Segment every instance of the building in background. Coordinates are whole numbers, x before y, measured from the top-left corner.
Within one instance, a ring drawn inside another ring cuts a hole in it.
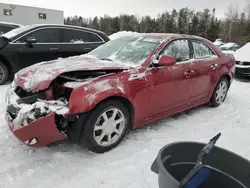
[[[42,8],[26,6],[1,3],[0,4],[0,21],[9,22],[15,23],[23,25],[36,24],[64,24],[64,15],[63,11],[59,10],[55,10]]]

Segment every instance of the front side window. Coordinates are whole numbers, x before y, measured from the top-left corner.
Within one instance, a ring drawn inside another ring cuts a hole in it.
[[[209,58],[215,55],[211,49],[205,44],[201,41],[197,40],[193,40],[192,42],[193,48],[193,53],[194,53],[193,55],[195,59],[200,59]]]
[[[33,29],[34,28],[36,27],[33,25],[29,25],[27,26],[22,26],[12,30],[8,32],[3,35],[4,37],[10,40],[14,40],[12,39],[14,38],[18,35],[23,34],[21,33],[25,33]]]
[[[38,44],[39,43],[57,43],[61,42],[60,37],[60,30],[57,28],[46,28],[44,29],[40,29],[32,32],[27,35],[26,35],[17,41],[17,43],[25,43],[27,38],[29,37],[33,37],[36,38]]]
[[[77,43],[92,42],[92,41],[88,32],[81,31],[77,30],[67,29],[62,29],[63,35],[62,33],[62,38],[63,42],[68,43]]]
[[[148,56],[160,43],[160,39],[150,38],[141,37],[137,36],[127,36],[112,40],[104,44],[90,52],[89,55],[91,55],[95,56],[100,59],[109,59],[110,61],[114,61],[120,63],[128,63],[134,65],[138,65],[142,63]]]
[[[181,62],[186,61],[190,59],[190,53],[188,41],[187,39],[180,39],[169,43],[165,48],[160,54],[161,55],[168,55],[174,57],[176,60],[176,62]]]

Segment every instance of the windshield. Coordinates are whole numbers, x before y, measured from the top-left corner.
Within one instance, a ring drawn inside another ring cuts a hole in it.
[[[89,54],[94,56],[100,59],[102,59],[119,62],[122,63],[129,63],[135,65],[141,64],[143,60],[145,60],[148,56],[160,43],[160,39],[150,38],[141,37],[137,36],[127,36],[112,40],[90,52]]]
[[[35,27],[34,25],[30,25],[28,26],[23,26],[12,30],[2,35],[4,37],[8,39],[10,39],[15,36],[22,33],[23,32],[31,29]]]

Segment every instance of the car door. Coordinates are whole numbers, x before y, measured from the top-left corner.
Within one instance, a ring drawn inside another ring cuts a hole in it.
[[[59,44],[61,35],[59,29],[57,28],[40,28],[35,30],[34,30],[24,35],[8,45],[8,50],[12,55],[11,54],[12,62],[16,62],[15,63],[19,70],[20,69],[40,62],[45,61],[57,59],[60,55],[59,50],[60,50],[60,46]],[[33,42],[29,43],[26,40],[30,38],[34,39],[37,41],[32,43]]]
[[[78,55],[85,54],[91,51],[97,47],[104,43],[104,40],[98,35],[94,33],[88,32],[84,30],[69,28],[63,28],[62,31],[62,38],[63,42],[61,46],[60,52],[62,53],[62,57],[66,57]]]
[[[178,62],[174,65],[169,67],[159,67],[158,69],[154,68],[147,70],[147,75],[150,75],[150,79],[151,86],[149,87],[150,103],[149,114],[156,114],[164,112],[171,110],[174,110],[188,104],[191,96],[192,95],[193,81],[192,77],[188,73],[189,68],[188,66],[188,62],[190,58],[189,44],[187,39],[179,39],[173,41],[166,45],[166,47],[160,52],[159,57],[162,55],[168,55],[173,56],[176,60]]]
[[[192,45],[192,52],[193,60],[191,64],[190,62],[190,69],[194,72],[193,76],[194,82],[193,88],[192,99],[193,101],[202,100],[207,98],[211,92],[218,79],[218,70],[219,66],[217,63],[218,58],[217,56],[210,48],[206,43],[200,40],[192,39],[190,41]]]

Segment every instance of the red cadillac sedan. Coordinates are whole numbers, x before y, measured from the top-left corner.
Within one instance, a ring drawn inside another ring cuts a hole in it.
[[[206,39],[194,36],[175,34],[136,34],[122,37],[111,41],[97,48],[88,54],[39,63],[21,70],[16,74],[6,97],[6,118],[9,128],[19,140],[30,146],[39,147],[48,145],[67,138],[81,144],[96,153],[102,153],[110,150],[118,145],[123,139],[128,130],[139,127],[148,123],[203,104],[208,104],[213,107],[217,107],[224,102],[235,72],[235,58],[229,54],[224,54],[221,50]]]

